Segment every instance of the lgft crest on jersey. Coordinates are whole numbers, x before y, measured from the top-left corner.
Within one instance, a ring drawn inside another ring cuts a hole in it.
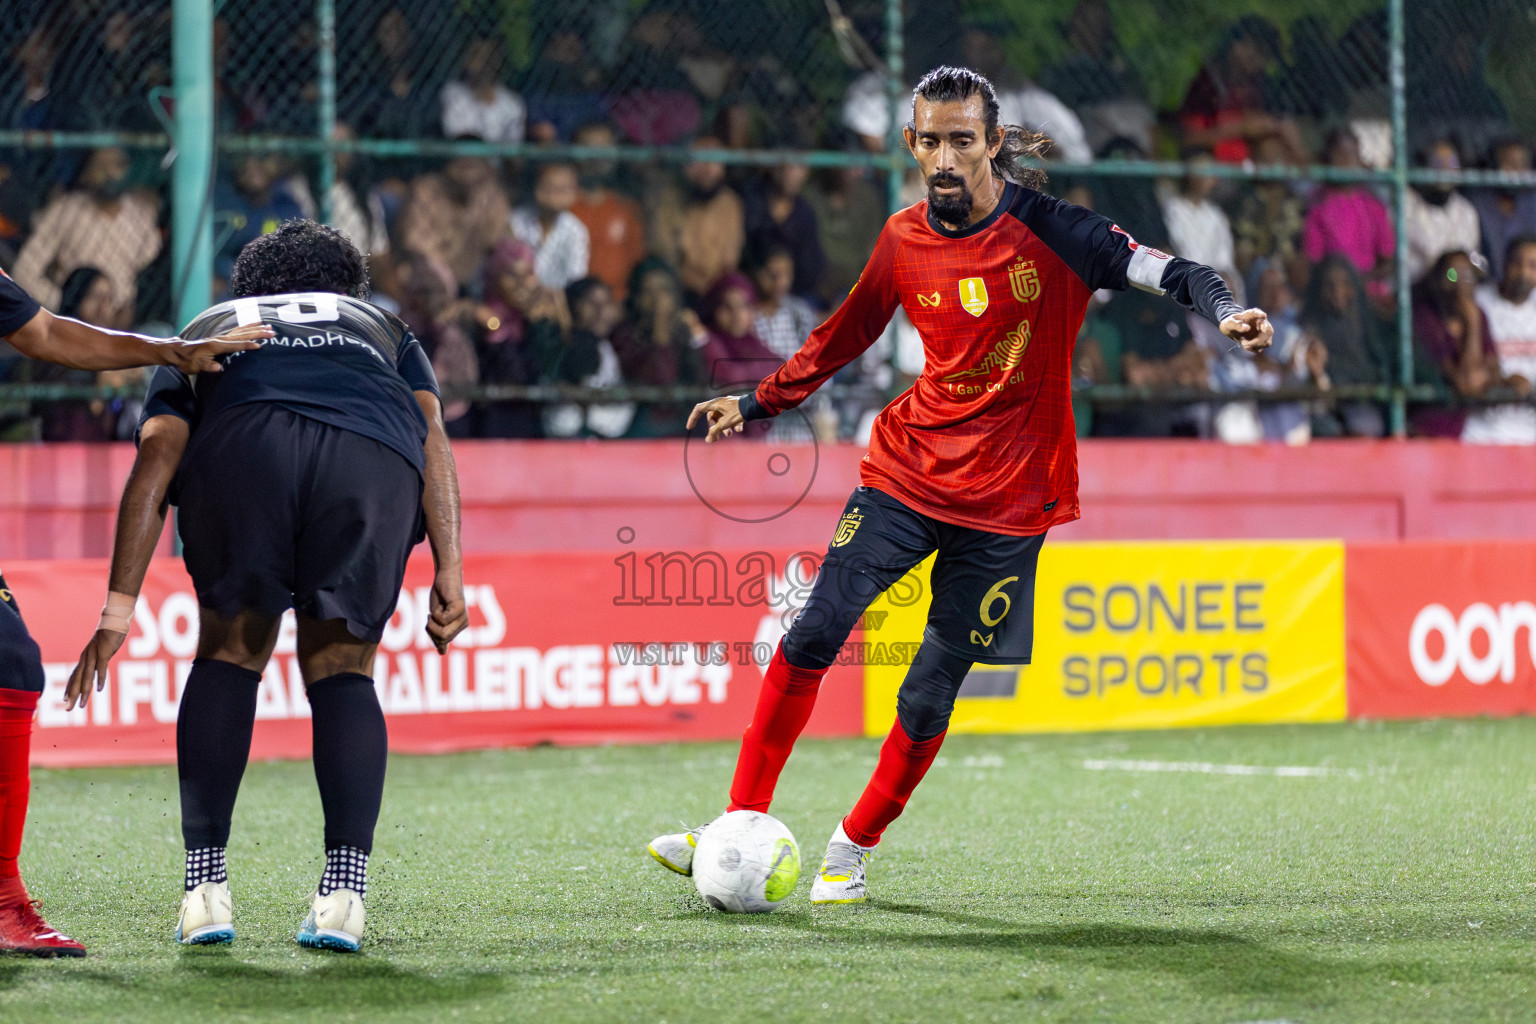
[[[836,533],[830,546],[837,547],[843,547],[852,540],[864,517],[859,511],[857,506],[843,516],[838,525]]]
[[[973,316],[979,317],[988,307],[989,299],[984,279],[980,277],[971,277],[960,280],[958,287],[961,304],[964,309]]]
[[[1008,273],[1014,298],[1021,303],[1029,303],[1035,301],[1040,293],[1040,281],[1038,272],[1032,260],[1026,260],[1020,257]]]

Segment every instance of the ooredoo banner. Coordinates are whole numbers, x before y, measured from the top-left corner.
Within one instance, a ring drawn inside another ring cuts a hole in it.
[[[1349,710],[1352,717],[1402,718],[1444,716],[1529,714],[1536,711],[1536,542],[1407,543],[1349,545],[1347,556],[1346,610]]]
[[[1165,543],[1047,543],[1042,550],[1036,586],[1035,647],[1031,666],[976,666],[966,678],[951,725],[956,731],[1007,732],[1167,727],[1262,722],[1332,721],[1344,717],[1343,546],[1340,542],[1173,542]],[[906,587],[893,587],[865,617],[865,647],[897,647],[922,640],[929,564],[923,565]],[[872,664],[866,668],[866,732],[879,735],[889,729],[904,665]],[[977,609],[979,628],[998,616],[1001,606]]]
[[[472,625],[442,657],[424,633],[432,574],[430,560],[419,549],[375,659],[373,672],[395,751],[422,753],[529,743],[652,742],[731,738],[749,722],[765,664],[789,620],[803,603],[816,568],[814,557],[774,551],[574,553],[549,552],[467,556],[463,577]],[[112,663],[108,686],[83,710],[65,711],[61,702],[68,676],[96,624],[108,577],[105,560],[9,563],[5,574],[44,656],[46,684],[33,745],[34,764],[53,766],[174,761],[176,709],[197,649],[197,602],[179,560],[156,560],[146,578],[127,641]],[[311,749],[309,710],[295,654],[295,626],[290,612],[260,686],[253,757],[306,757]],[[814,734],[857,734],[862,728],[862,675],[849,665],[829,673],[809,729]]]

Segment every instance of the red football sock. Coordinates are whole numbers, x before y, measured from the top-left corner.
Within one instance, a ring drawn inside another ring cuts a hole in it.
[[[813,710],[820,684],[827,670],[794,667],[784,658],[782,641],[767,669],[751,724],[744,734],[730,792],[731,801],[727,810],[751,810],[766,812],[771,802],[778,778],[798,736],[803,730]]]
[[[40,693],[0,687],[0,879],[19,877],[18,861],[28,805],[30,783],[29,766],[29,752],[33,718]]]
[[[885,828],[901,814],[909,797],[921,781],[937,754],[947,732],[922,741],[912,741],[898,719],[882,746],[878,763],[874,773],[852,812],[842,821],[844,831],[853,842],[862,846],[877,846]]]

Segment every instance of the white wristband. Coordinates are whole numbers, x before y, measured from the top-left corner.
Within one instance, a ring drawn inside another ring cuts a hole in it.
[[[109,592],[98,627],[98,631],[103,630],[127,634],[130,628],[130,622],[136,605],[137,597],[117,592]]]

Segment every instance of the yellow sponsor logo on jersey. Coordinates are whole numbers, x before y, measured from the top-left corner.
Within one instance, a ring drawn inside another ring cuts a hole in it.
[[[937,291],[935,291],[928,296],[918,292],[917,297],[920,306],[927,307],[938,307],[941,302],[941,294]]]
[[[1008,272],[1014,298],[1021,303],[1035,302],[1040,293],[1040,281],[1038,272],[1033,262],[1020,258]]]
[[[1010,376],[1019,367],[1032,335],[1032,328],[1029,320],[1025,319],[998,341],[976,366],[944,376],[940,380],[944,382],[953,382],[976,376],[986,375],[999,370],[1004,374],[1004,380],[989,386],[985,390],[999,390],[1008,384],[1016,382],[1019,375]],[[974,388],[955,392],[967,394],[980,390],[982,386],[978,385]]]
[[[852,540],[864,517],[859,512],[859,508],[855,507],[843,517],[839,522],[837,530],[831,546],[836,547],[844,546]]]
[[[980,277],[973,277],[960,280],[958,287],[959,295],[962,306],[967,312],[974,316],[979,316],[987,309],[989,302],[988,295],[984,279]]]

